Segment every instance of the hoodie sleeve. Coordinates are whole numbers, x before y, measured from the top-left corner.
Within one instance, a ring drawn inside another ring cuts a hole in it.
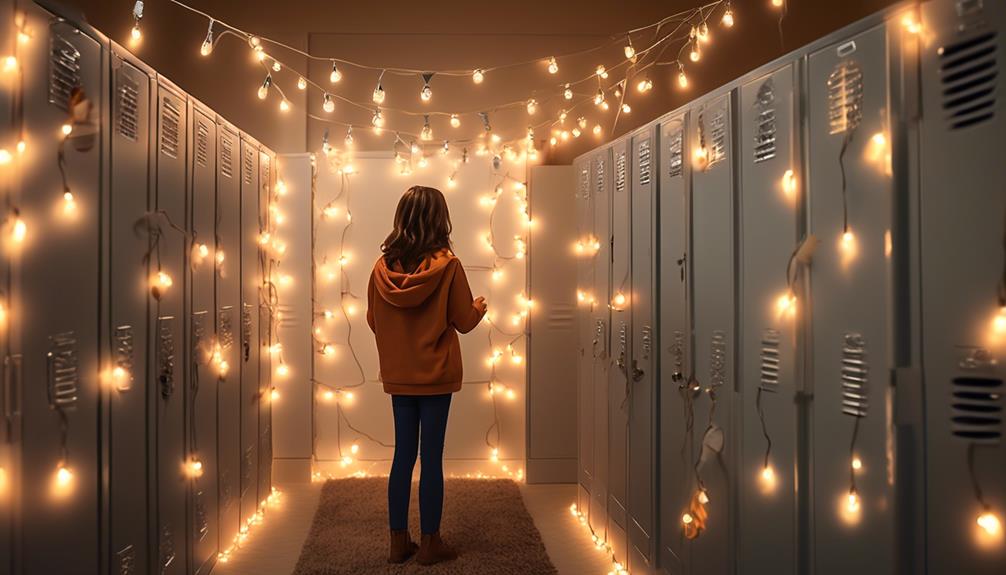
[[[376,333],[374,314],[374,298],[375,292],[374,275],[372,271],[368,285],[368,296],[367,319],[368,324],[372,332]]]
[[[448,299],[448,307],[447,311],[448,321],[456,330],[462,333],[467,333],[474,329],[482,319],[483,315],[473,305],[474,301],[466,275],[459,260],[455,260],[455,269],[452,276]]]

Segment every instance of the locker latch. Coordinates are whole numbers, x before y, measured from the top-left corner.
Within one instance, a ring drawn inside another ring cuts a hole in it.
[[[642,380],[645,374],[644,370],[639,369],[637,360],[633,359],[632,364],[632,378],[634,382],[638,382]]]

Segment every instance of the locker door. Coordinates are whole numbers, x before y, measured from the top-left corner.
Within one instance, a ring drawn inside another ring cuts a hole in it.
[[[12,393],[12,380],[5,365],[0,387],[0,575],[9,575],[13,572],[14,554],[14,507],[17,476],[16,436],[13,429],[19,426],[16,416]],[[0,91],[0,148],[13,154],[20,136],[12,121],[14,92],[9,85]],[[0,258],[0,303],[6,311],[11,309],[10,290],[10,258],[5,252]],[[0,175],[0,199],[6,206],[14,203],[13,191],[16,167],[12,165],[4,168]],[[9,19],[0,28],[0,45],[14,54],[16,32],[13,21]],[[9,333],[10,328],[9,321],[0,322],[0,355],[6,363],[11,354]],[[9,0],[0,0],[0,13],[9,14],[13,13],[13,2]]]
[[[238,534],[239,526],[241,455],[240,427],[242,346],[240,341],[241,255],[239,158],[240,142],[238,132],[218,119],[216,157],[216,248],[226,256],[217,264],[216,297],[216,327],[221,361],[226,363],[217,386],[218,402],[218,427],[217,443],[219,474],[219,548],[223,550],[231,546]]]
[[[135,225],[147,215],[150,190],[150,147],[153,119],[151,108],[155,74],[114,44],[111,59],[111,86],[112,106],[110,144],[111,148],[110,185],[110,260],[108,264],[110,297],[109,352],[112,374],[109,396],[109,465],[111,572],[118,573],[150,565],[147,502],[149,488],[147,416],[148,412],[147,355],[146,335],[148,328],[147,308],[149,267],[147,263],[149,243],[145,237],[136,237]]]
[[[695,367],[693,384],[701,388],[686,416],[693,423],[695,440],[690,515],[692,520],[685,530],[702,528],[692,543],[692,568],[694,573],[714,575],[732,572],[734,561],[733,533],[735,510],[734,476],[737,453],[734,400],[735,390],[734,279],[734,208],[732,167],[733,163],[731,101],[732,93],[709,100],[695,111],[690,129],[693,154],[692,234]],[[704,508],[708,514],[704,527],[699,508]]]
[[[593,154],[591,182],[593,229],[593,237],[596,241],[593,259],[593,283],[591,289],[591,322],[592,326],[591,357],[593,369],[593,401],[594,475],[591,494],[592,498],[589,521],[594,533],[606,539],[608,534],[609,442],[608,381],[611,356],[611,341],[610,337],[611,311],[609,304],[611,300],[611,241],[612,171],[612,155],[610,147]]]
[[[575,252],[577,259],[578,341],[577,345],[579,354],[577,366],[578,412],[578,504],[580,511],[589,515],[594,471],[594,433],[593,360],[592,352],[593,326],[592,316],[594,257],[594,242],[593,202],[591,182],[591,162],[589,156],[582,156],[575,164],[576,179],[575,200],[577,212],[577,234]]]
[[[192,503],[190,529],[193,553],[191,570],[197,573],[206,573],[211,569],[218,549],[218,497],[217,490],[219,471],[217,460],[217,390],[218,369],[212,363],[217,336],[215,329],[215,280],[217,264],[226,263],[227,251],[216,249],[216,124],[209,112],[193,104],[190,108],[192,152],[190,156],[191,194],[190,236],[193,244],[191,269],[190,349],[193,356],[189,363],[189,459],[201,463],[201,470],[192,474]]]
[[[796,461],[796,351],[797,309],[791,298],[799,292],[800,265],[788,265],[799,238],[797,225],[800,215],[797,181],[799,149],[794,143],[794,66],[790,64],[744,85],[740,93],[740,188],[739,201],[740,216],[739,267],[743,280],[740,295],[740,409],[742,413],[741,460],[737,480],[740,497],[738,564],[777,574],[795,573]]]
[[[272,453],[271,401],[264,401],[260,403],[259,430],[258,500],[261,505],[269,495],[271,487]],[[260,221],[265,227],[258,232],[276,232],[279,220],[273,217],[269,210],[273,197],[276,181],[275,156],[263,149],[259,156],[259,195]],[[266,349],[274,343],[273,338],[272,295],[266,292],[260,302],[260,339],[259,350]],[[259,389],[260,397],[268,397],[272,387],[272,369],[270,353],[261,353],[260,358],[260,370]],[[263,277],[270,277],[275,267],[275,263],[271,255],[264,250],[260,250],[260,257],[264,264]]]
[[[30,157],[25,161],[17,214],[8,214],[8,241],[17,244],[20,276],[13,309],[25,320],[19,322],[23,355],[19,369],[14,361],[22,413],[21,567],[24,573],[92,574],[99,571],[99,373],[99,303],[102,190],[102,114],[106,92],[107,55],[98,41],[71,25],[34,6],[28,6],[28,23],[37,34],[20,50],[24,75],[24,117],[31,144]],[[26,225],[21,243],[12,239],[18,217]],[[73,131],[64,138],[61,126],[71,125]]]
[[[241,433],[240,514],[242,525],[255,514],[258,506],[257,492],[258,450],[258,426],[260,402],[267,399],[260,394],[260,374],[259,367],[260,347],[259,322],[260,290],[263,274],[258,238],[260,232],[259,183],[259,146],[242,136],[240,145],[241,161],[241,313],[240,317],[242,355],[241,360]]]
[[[655,221],[658,205],[654,183],[658,145],[656,126],[635,134],[631,144],[631,242],[631,321],[632,329],[629,366],[629,459],[628,472],[629,538],[630,542],[629,567],[635,573],[652,572],[653,549],[655,545],[654,512],[655,451],[654,432],[656,401],[656,340],[658,335],[655,330],[656,294],[656,278],[653,269],[656,263]]]
[[[609,340],[611,347],[608,397],[609,429],[608,457],[609,461],[609,497],[608,508],[609,542],[619,562],[627,563],[627,504],[629,380],[632,346],[632,324],[631,221],[630,180],[631,174],[629,141],[623,140],[613,144],[613,188],[611,238],[611,320]]]
[[[927,460],[927,557],[930,573],[970,573],[981,575],[1006,572],[1006,548],[1001,527],[994,536],[978,525],[978,518],[987,511],[1006,522],[1006,449],[1003,444],[1003,396],[1006,373],[1006,286],[1003,279],[1006,200],[1006,175],[1001,166],[1006,120],[1001,69],[1006,59],[1003,37],[1006,8],[1001,2],[972,3],[969,9],[958,12],[955,2],[941,1],[923,5],[923,24],[932,41],[921,48],[923,121],[921,125],[922,358],[926,390],[928,455]],[[973,468],[967,463],[971,451]]]
[[[684,573],[689,549],[682,534],[681,517],[687,509],[692,486],[693,439],[685,415],[692,397],[687,384],[692,363],[691,352],[691,331],[688,288],[689,250],[690,169],[687,133],[687,115],[681,115],[661,123],[659,187],[659,262],[660,364],[659,477],[660,565],[666,573]]]
[[[889,459],[891,436],[889,381],[888,265],[884,253],[891,222],[892,185],[885,167],[884,141],[888,122],[887,56],[885,30],[879,26],[810,55],[808,75],[810,231],[822,242],[815,253],[811,276],[811,339],[813,346],[812,462],[814,542],[814,567],[816,573],[889,572],[893,566],[893,462]],[[852,469],[854,460],[861,463],[860,469]]]
[[[187,346],[185,285],[188,245],[185,235],[186,205],[187,101],[178,90],[161,78],[158,82],[158,118],[155,209],[158,215],[150,220],[152,236],[151,275],[151,380],[155,409],[157,512],[156,527],[157,573],[186,573],[187,523],[186,517],[189,464],[186,443],[186,400],[185,367],[189,355]]]

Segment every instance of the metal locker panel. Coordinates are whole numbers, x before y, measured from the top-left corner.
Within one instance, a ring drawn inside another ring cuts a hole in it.
[[[259,144],[242,134],[240,141],[239,170],[241,197],[241,293],[240,320],[241,420],[240,515],[242,524],[250,519],[258,509],[257,488],[258,462],[258,425],[260,402],[267,400],[267,396],[262,396],[260,388],[260,343],[259,327],[260,291],[263,280],[263,268],[258,241],[260,231],[261,213],[259,205]]]
[[[215,282],[217,266],[227,263],[227,252],[216,246],[216,123],[211,111],[190,100],[190,139],[189,170],[191,186],[189,231],[192,244],[191,261],[191,302],[189,314],[189,349],[192,357],[188,364],[189,371],[188,400],[189,441],[188,448],[190,461],[199,463],[201,468],[191,475],[192,500],[189,527],[193,554],[190,569],[196,573],[207,573],[212,567],[218,551],[218,487],[219,472],[217,448],[217,391],[219,371],[213,360],[217,342],[215,315]]]
[[[26,5],[27,22],[36,35],[19,49],[23,73],[23,107],[25,132],[31,136],[30,156],[24,160],[16,212],[7,212],[11,232],[19,218],[26,226],[16,254],[17,273],[12,309],[27,321],[18,321],[21,349],[15,349],[13,383],[19,388],[17,398],[21,412],[21,505],[20,568],[23,573],[89,574],[99,572],[99,500],[101,472],[99,468],[99,320],[101,215],[104,204],[102,174],[104,127],[102,123],[108,64],[99,38],[33,5]],[[73,131],[65,138],[60,127],[70,125]]]
[[[740,167],[738,267],[742,278],[740,295],[739,382],[742,426],[740,439],[741,459],[737,481],[740,499],[738,564],[761,571],[783,574],[796,572],[796,384],[797,308],[792,299],[799,291],[800,266],[789,261],[799,241],[800,198],[797,187],[800,151],[796,144],[795,75],[792,63],[742,85],[740,90],[738,163]]]
[[[930,42],[921,46],[922,100],[921,146],[922,364],[926,389],[928,457],[927,482],[927,560],[930,573],[971,573],[978,575],[1006,572],[1006,548],[1001,527],[993,537],[978,524],[978,518],[987,510],[1006,521],[1006,449],[1003,444],[1003,395],[1006,378],[1006,320],[1003,249],[1006,177],[1002,168],[1006,118],[1001,70],[1006,62],[1006,7],[1000,2],[954,2],[943,0],[922,5],[922,26]]]
[[[656,532],[654,524],[655,500],[655,412],[657,405],[656,386],[658,338],[656,322],[657,296],[655,267],[657,254],[655,236],[658,202],[655,182],[658,176],[659,137],[656,124],[633,134],[631,141],[630,158],[631,248],[631,344],[628,363],[629,387],[628,413],[629,421],[628,478],[628,532],[630,547],[628,556],[629,568],[636,573],[652,572]]]
[[[699,388],[685,417],[694,422],[694,467],[689,509],[678,511],[690,513],[691,523],[682,526],[687,534],[694,528],[698,534],[692,541],[691,565],[693,572],[712,575],[732,572],[734,563],[735,491],[736,482],[731,480],[735,475],[737,451],[734,400],[735,393],[734,262],[734,217],[732,92],[708,100],[694,110],[689,128],[692,153],[692,288],[694,311],[694,344],[695,354],[693,387]],[[703,522],[699,508],[704,508],[708,516]]]
[[[589,522],[596,535],[608,539],[608,495],[610,471],[608,455],[609,443],[609,403],[608,390],[611,353],[610,327],[611,323],[611,311],[609,303],[611,299],[611,217],[613,172],[612,165],[612,152],[610,147],[600,150],[591,156],[591,187],[595,254],[593,258],[593,282],[591,288],[591,322],[592,326],[591,355],[593,374],[593,444],[594,474],[591,493],[592,499],[589,515]]]
[[[156,571],[163,574],[187,572],[187,514],[189,461],[187,448],[186,411],[187,388],[185,374],[189,353],[187,332],[186,270],[189,243],[185,235],[187,178],[187,102],[183,92],[159,76],[157,104],[156,165],[155,217],[150,219],[150,232],[152,236],[150,280],[151,284],[149,340],[152,346],[150,358],[156,440],[156,471],[157,513],[155,527]]]
[[[627,525],[628,423],[632,342],[632,329],[631,222],[631,179],[632,161],[629,141],[624,139],[612,144],[611,276],[611,316],[609,341],[611,350],[610,357],[608,397],[608,458],[609,462],[608,489],[609,542],[618,561],[627,563]]]
[[[690,168],[688,142],[688,116],[686,112],[663,121],[660,126],[659,198],[659,312],[660,370],[659,470],[658,511],[660,540],[658,562],[666,573],[684,573],[688,563],[687,554],[689,549],[681,529],[681,514],[687,509],[692,487],[693,441],[685,415],[690,397],[687,384],[692,364],[689,286]]]
[[[579,355],[577,364],[578,430],[578,504],[580,511],[589,515],[591,487],[594,471],[594,433],[593,358],[591,353],[593,333],[592,308],[594,264],[594,226],[593,201],[590,156],[582,156],[576,160],[574,167],[576,182],[574,197],[577,213],[577,242],[575,246],[575,255],[577,259],[577,302],[578,337],[577,346]]]
[[[816,573],[889,572],[893,567],[893,476],[888,289],[889,265],[884,253],[891,224],[892,185],[887,170],[886,134],[891,120],[888,111],[887,41],[884,26],[878,26],[810,54],[808,65],[808,170],[810,231],[822,242],[814,255],[809,306],[805,306],[811,314],[810,341],[813,345],[811,434],[812,458],[810,476],[813,487],[813,567]],[[853,470],[853,458],[862,463],[860,469]]]
[[[19,438],[14,432],[20,425],[16,415],[13,393],[13,381],[8,371],[11,353],[9,334],[11,329],[9,322],[5,321],[0,326],[0,353],[4,362],[0,383],[0,559],[0,575],[11,575],[14,567],[14,533],[15,505],[19,472],[17,463],[20,459],[16,448]],[[0,90],[0,147],[10,152],[15,149],[19,139],[18,130],[13,124],[14,92],[9,89]],[[10,271],[11,259],[5,252],[0,258],[0,302],[6,310],[11,310],[10,289]],[[15,199],[13,195],[14,180],[12,167],[8,167],[5,174],[0,175],[0,200],[6,205],[12,205]],[[13,20],[9,19],[0,26],[0,45],[13,50],[16,33]],[[0,13],[13,14],[13,0],[0,0]]]
[[[260,506],[270,494],[272,475],[272,413],[270,401],[264,401],[260,403],[259,422],[259,434],[258,499]],[[277,179],[275,154],[263,147],[259,155],[259,189],[260,225],[265,226],[260,232],[275,232],[279,225],[279,219],[273,216],[269,209],[273,198]],[[275,341],[273,313],[275,301],[270,290],[265,290],[260,305],[260,350],[269,348]],[[272,386],[272,375],[271,354],[263,352],[260,356],[260,371],[259,388],[261,397],[266,397],[270,394]],[[266,267],[263,271],[263,277],[270,277],[277,268],[276,263],[271,255],[262,250],[262,258]]]
[[[240,315],[241,295],[241,217],[239,160],[240,140],[237,130],[221,119],[217,119],[216,174],[216,248],[225,254],[224,260],[216,265],[216,330],[221,360],[228,367],[222,373],[217,386],[218,401],[217,460],[218,465],[219,549],[227,549],[232,545],[239,531],[240,484],[242,453],[240,437],[241,375],[242,352]]]
[[[107,271],[109,275],[110,329],[105,342],[112,376],[108,392],[109,428],[108,432],[109,456],[110,573],[131,573],[150,565],[148,499],[151,484],[147,457],[149,446],[147,428],[149,404],[147,378],[148,283],[149,269],[147,258],[150,247],[147,238],[136,234],[136,225],[147,217],[151,187],[150,153],[155,115],[151,113],[156,87],[156,73],[118,46],[112,43],[110,85],[111,89],[109,238],[110,254]]]

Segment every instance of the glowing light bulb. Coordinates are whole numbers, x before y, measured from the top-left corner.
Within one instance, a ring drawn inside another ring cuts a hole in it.
[[[139,44],[142,39],[142,32],[140,28],[138,21],[132,28],[130,32],[130,41],[133,46]]]
[[[700,53],[698,42],[693,41],[692,43],[691,50],[689,54],[689,57],[692,62],[698,62],[701,58],[701,51]]]
[[[451,114],[450,121],[450,125],[454,128],[458,128],[461,124],[460,119],[457,114]]]
[[[335,393],[331,390],[325,390],[322,395],[323,399],[327,402],[329,402],[333,401],[335,397]]]
[[[342,74],[335,62],[333,62],[332,69],[329,77],[330,83],[334,84],[340,82],[342,78]]]
[[[624,52],[626,59],[630,60],[634,59],[636,55],[636,51],[632,44],[631,45],[631,39],[624,47]]]
[[[70,136],[73,130],[73,128],[72,124],[66,123],[68,124],[63,124],[61,127],[61,131],[64,136]]]
[[[499,452],[498,448],[493,448],[491,451],[490,460],[494,463],[498,462],[499,460]]]
[[[285,99],[282,99],[280,103],[279,108],[281,112],[288,112],[290,109],[290,105],[289,101],[284,98]]]
[[[592,130],[594,135],[596,136],[600,136],[602,132],[602,128],[600,124],[596,124]]]
[[[846,500],[846,509],[850,514],[857,513],[860,508],[860,498],[855,490],[850,490]]]
[[[272,70],[275,72],[279,72],[282,70],[282,66],[280,62],[278,61],[274,61],[272,65]]]
[[[538,104],[536,100],[532,98],[532,99],[528,100],[526,106],[527,112],[530,116],[536,114]]]
[[[619,292],[613,297],[612,302],[613,306],[617,309],[620,309],[625,306],[626,302],[627,302],[627,298],[624,293]]]
[[[421,90],[420,97],[423,102],[427,102],[431,101],[433,93],[431,88],[427,83]]]
[[[684,513],[681,519],[683,524],[687,525],[691,524],[694,520],[694,519],[690,513]]]
[[[5,148],[0,150],[0,165],[9,165],[13,160],[13,155]]]
[[[637,89],[640,93],[644,93],[650,91],[653,86],[653,81],[649,78],[645,78],[637,84]]]
[[[330,356],[334,355],[336,350],[334,345],[329,343],[325,343],[322,347],[320,351],[322,355],[326,356]]]
[[[605,79],[608,77],[608,73],[604,65],[600,65],[595,69],[595,73],[599,78]]]
[[[778,297],[776,304],[776,309],[779,316],[789,315],[791,316],[795,313],[796,305],[796,296],[790,292],[788,292]]]
[[[843,249],[847,251],[851,249],[853,245],[855,238],[852,232],[847,229],[843,234],[841,238],[842,245]]]
[[[4,60],[4,71],[9,73],[15,71],[18,65],[18,59],[14,56],[7,56]]]
[[[203,465],[201,461],[194,459],[191,460],[186,463],[186,472],[189,477],[192,478],[200,477],[203,472]]]
[[[564,88],[563,95],[564,99],[568,101],[573,99],[574,94],[569,83],[567,83]]]
[[[914,13],[909,12],[904,15],[901,20],[901,24],[905,31],[911,34],[919,34],[922,28],[921,24],[917,19]]]
[[[1003,305],[999,310],[993,321],[993,331],[998,335],[1002,335],[1006,334],[1006,305]]]
[[[385,101],[386,95],[382,85],[379,83],[373,92],[372,97],[373,102],[377,104],[381,104]]]
[[[280,362],[276,369],[275,373],[279,377],[284,378],[288,376],[290,372],[289,368],[284,362]]]
[[[989,536],[995,536],[999,534],[1001,530],[1001,523],[999,518],[995,514],[987,510],[978,516],[976,522]]]
[[[631,108],[629,104],[627,103],[623,103],[622,106],[622,113],[627,114],[631,113]]]
[[[709,31],[706,22],[702,22],[698,28],[697,35],[698,40],[704,43],[709,43],[710,39]]]
[[[548,72],[553,75],[558,73],[559,69],[558,64],[555,57],[550,57],[548,61]]]
[[[793,170],[786,170],[782,179],[782,190],[786,196],[792,198],[796,192],[796,179]]]
[[[484,81],[485,75],[484,70],[480,69],[473,70],[472,79],[475,84],[480,84]]]
[[[698,500],[700,503],[704,505],[709,503],[710,499],[709,500],[708,494],[705,490],[701,490],[698,495]]]
[[[307,80],[303,77],[299,77],[298,80],[297,85],[298,89],[302,91],[306,89],[308,85]]]
[[[280,399],[280,393],[278,389],[276,388],[272,388],[270,392],[270,400],[272,401],[276,401]]]
[[[771,5],[776,8],[781,8],[784,4],[784,0],[771,0]]]
[[[71,470],[63,464],[60,464],[57,470],[56,477],[57,484],[61,487],[65,487],[69,486],[73,479],[73,474]]]
[[[605,100],[603,89],[599,88],[594,98],[594,104],[600,106]]]
[[[271,76],[267,76],[262,85],[258,89],[257,95],[260,100],[263,100],[267,98],[272,81]]]
[[[728,6],[723,14],[721,22],[725,27],[729,28],[734,25],[734,15],[732,7]]]
[[[862,460],[858,456],[854,456],[851,461],[851,468],[857,471],[862,469],[863,465]]]
[[[371,122],[374,128],[376,133],[380,133],[381,128],[384,126],[385,121],[380,109],[376,109]]]
[[[683,89],[688,88],[689,82],[686,73],[682,67],[679,71],[677,79],[679,87]]]
[[[155,275],[153,279],[153,284],[155,288],[158,288],[163,291],[169,288],[173,285],[173,280],[170,275],[163,271],[158,271]]]
[[[775,480],[775,475],[772,467],[768,465],[765,465],[762,470],[760,474],[761,479],[763,483],[767,485],[774,484]]]
[[[693,160],[695,165],[697,169],[704,170],[708,165],[708,149],[704,147],[698,147],[693,154]]]
[[[11,238],[14,243],[19,244],[24,242],[27,234],[27,227],[24,221],[19,217],[17,217],[14,222],[11,231]]]

